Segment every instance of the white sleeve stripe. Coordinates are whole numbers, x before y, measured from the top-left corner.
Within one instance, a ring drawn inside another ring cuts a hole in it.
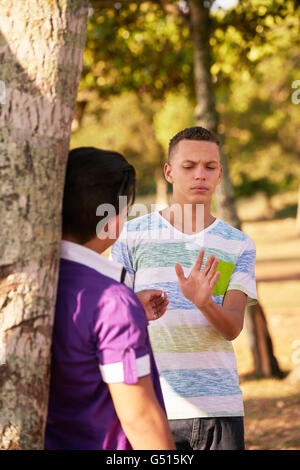
[[[103,381],[107,383],[124,383],[124,377],[123,362],[118,362],[116,363],[101,365],[100,363],[99,366]],[[139,378],[150,374],[150,358],[148,354],[136,359],[137,375]]]

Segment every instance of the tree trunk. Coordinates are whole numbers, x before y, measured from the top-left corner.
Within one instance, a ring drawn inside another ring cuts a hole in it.
[[[0,52],[1,60],[0,79],[5,85],[5,104],[0,106],[0,214],[1,220],[0,255],[0,449],[43,449],[44,430],[48,401],[50,351],[61,234],[61,206],[66,160],[69,144],[72,119],[82,64],[82,57],[85,42],[88,0],[26,0],[0,0]]]
[[[210,130],[218,136],[218,131],[219,117],[216,108],[212,79],[210,71],[211,65],[211,53],[209,39],[211,30],[210,23],[209,10],[203,4],[203,0],[190,0],[190,24],[191,34],[194,46],[194,81],[197,104],[195,112],[196,123]],[[223,178],[221,184],[217,187],[216,194],[216,206],[219,217],[237,228],[241,227],[239,218],[237,214],[233,186],[230,178],[228,165],[226,157],[222,150],[221,155],[221,163],[223,167]]]
[[[209,40],[211,29],[209,10],[205,5],[203,0],[189,0],[190,12],[190,32],[194,47],[194,76],[195,92],[197,101],[196,114],[196,119],[197,125],[202,125],[218,135],[218,125],[219,119],[215,103],[212,79],[210,71],[211,65],[211,53]],[[246,328],[249,333],[254,364],[254,373],[261,376],[266,375],[282,376],[276,359],[274,356],[271,338],[267,328],[267,324],[260,304],[254,308],[248,307],[246,314],[247,319],[246,324]],[[241,223],[237,213],[234,196],[233,186],[230,177],[229,170],[226,158],[223,152],[221,152],[221,162],[223,166],[223,180],[216,192],[216,205],[218,216],[236,228],[241,229]]]
[[[273,377],[283,378],[285,374],[281,370],[273,353],[272,341],[268,329],[264,313],[260,304],[256,304],[248,307],[248,311],[245,320],[249,345],[252,353],[255,375],[262,377],[268,377],[275,376]]]

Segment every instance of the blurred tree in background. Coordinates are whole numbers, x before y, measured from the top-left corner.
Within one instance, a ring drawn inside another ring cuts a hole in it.
[[[226,135],[225,148],[230,164],[231,174],[236,190],[236,195],[251,194],[262,187],[271,196],[274,192],[296,187],[300,176],[300,139],[298,130],[300,123],[299,107],[292,102],[292,83],[299,77],[299,23],[300,9],[296,10],[296,1],[266,1],[250,0],[239,4],[229,12],[219,11],[219,23],[212,40],[214,56],[213,74],[217,83],[221,85],[217,90],[218,109],[221,117],[221,131]]]
[[[167,187],[162,171],[165,158],[166,148],[161,144],[166,142],[155,122],[160,119],[158,115],[168,102],[167,95],[173,91],[179,95],[188,91],[187,104],[192,108],[191,102],[193,95],[191,86],[193,50],[189,38],[189,30],[178,11],[167,12],[162,6],[151,2],[130,3],[126,5],[113,2],[95,2],[100,8],[96,8],[88,26],[88,37],[84,61],[83,73],[78,95],[71,145],[76,146],[88,141],[98,145],[112,147],[124,153],[137,169],[138,183],[138,194],[143,195],[159,191],[156,202],[165,202]],[[101,138],[90,140],[93,125],[101,131]],[[180,124],[184,127],[193,123],[180,110],[182,117]]]
[[[155,192],[155,185],[154,174],[155,168],[162,168],[162,162],[164,157],[162,148],[155,136],[153,123],[154,111],[154,106],[147,95],[141,102],[135,92],[125,92],[120,95],[113,96],[109,99],[106,110],[100,110],[94,105],[89,106],[89,112],[85,113],[84,127],[74,134],[72,140],[72,146],[79,146],[86,142],[90,145],[109,149],[113,148],[123,152],[135,167],[137,171],[137,191],[139,195],[143,195]]]
[[[99,136],[96,141],[99,146],[112,146],[124,152],[144,177],[138,188],[139,195],[154,192],[158,169],[164,160],[169,139],[179,130],[195,123],[194,110],[196,103],[193,69],[194,64],[193,51],[189,22],[190,9],[189,2],[119,2],[94,0],[95,9],[88,25],[88,37],[73,129],[72,146],[89,141],[92,135]],[[230,165],[230,175],[234,184],[236,196],[248,196],[262,189],[269,197],[276,192],[297,187],[300,174],[299,156],[300,140],[297,132],[300,122],[299,108],[292,101],[292,84],[297,78],[299,50],[299,8],[294,0],[243,0],[228,11],[221,8],[211,10],[211,32],[209,41],[212,53],[211,73],[213,78],[216,107],[219,115],[218,132],[224,136],[224,150]],[[141,128],[144,133],[156,141],[142,148],[137,143],[142,141]],[[130,98],[133,102],[136,95],[136,104],[126,110],[126,101]],[[126,119],[118,118],[118,109],[126,114]],[[97,127],[100,132],[94,133],[93,126]],[[112,119],[114,108],[117,120]],[[207,1],[207,8],[215,3]],[[116,132],[116,122],[120,123]]]
[[[152,192],[155,184],[162,194],[161,200],[166,199],[166,187],[161,170],[169,139],[180,129],[194,124],[203,125],[220,135],[223,141],[222,158],[224,177],[216,195],[218,215],[240,229],[240,221],[235,209],[235,196],[248,196],[262,189],[268,196],[296,185],[299,174],[299,142],[296,130],[299,123],[295,105],[291,100],[292,84],[296,77],[297,49],[299,45],[299,2],[291,0],[246,0],[238,2],[231,10],[215,9],[216,2],[199,0],[170,2],[166,0],[137,2],[125,1],[94,0],[95,12],[89,24],[84,71],[79,93],[72,145],[96,142],[91,134],[97,135],[97,145],[112,147],[123,152],[137,168],[140,194]],[[250,336],[256,372],[266,375],[282,375],[272,351],[272,343],[261,307],[257,306],[255,312],[250,312]],[[89,115],[94,116],[93,120],[89,122]]]

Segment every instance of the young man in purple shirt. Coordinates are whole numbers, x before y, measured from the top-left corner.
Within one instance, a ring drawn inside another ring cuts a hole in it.
[[[157,449],[175,449],[165,412],[157,371],[148,336],[146,315],[138,298],[131,289],[120,282],[126,274],[121,265],[111,261],[100,255],[117,239],[124,223],[128,206],[119,212],[119,196],[125,196],[133,202],[135,187],[135,170],[120,154],[91,148],[79,148],[70,151],[67,169],[63,206],[63,236],[52,349],[51,380],[45,442],[45,449],[92,449],[96,450]],[[158,294],[148,296],[146,291],[144,300],[149,316],[154,300],[160,313],[166,310],[166,301],[158,300]],[[100,224],[95,210],[103,204],[110,204],[116,211],[111,217],[102,218]]]

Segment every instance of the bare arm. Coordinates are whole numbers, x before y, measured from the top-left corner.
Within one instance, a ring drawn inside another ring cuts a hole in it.
[[[127,385],[123,383],[118,383],[108,384],[117,414],[119,418],[124,431],[134,450],[174,450],[176,449],[166,416],[159,404],[155,394],[150,376],[149,375],[139,379],[136,385]]]
[[[214,328],[222,334],[226,339],[231,341],[237,337],[243,328],[244,315],[247,299],[247,295],[240,291],[236,290],[227,291],[224,297],[224,301],[222,306],[217,305],[212,299],[211,295],[216,284],[220,276],[220,272],[217,272],[218,261],[212,254],[208,259],[202,271],[200,271],[203,262],[204,254],[204,250],[200,250],[195,264],[188,278],[185,278],[181,265],[176,264],[175,268],[181,290],[184,296],[193,302],[196,307],[200,310]]]
[[[240,333],[242,331],[244,319],[244,315],[247,299],[247,295],[240,291],[236,290],[230,290],[225,295],[223,305],[219,306],[212,300],[205,306],[201,307],[201,311],[207,319],[227,340],[231,341],[235,339]]]

